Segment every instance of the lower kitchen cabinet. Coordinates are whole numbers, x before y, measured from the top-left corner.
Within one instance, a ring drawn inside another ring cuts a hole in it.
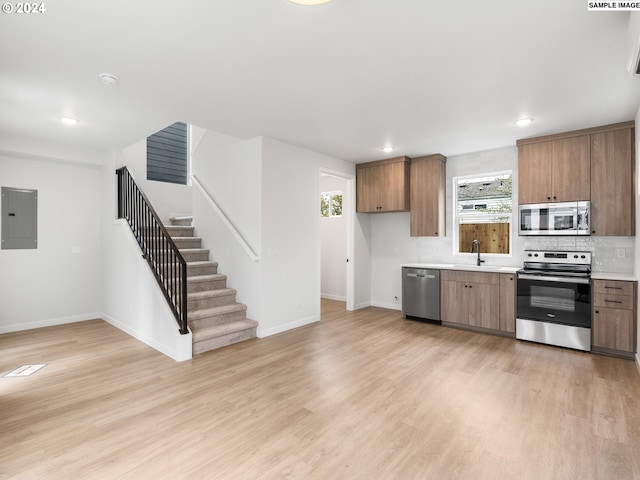
[[[494,273],[442,270],[441,275],[441,316],[444,324],[477,330],[483,330],[512,335],[515,330],[515,287],[514,276]]]
[[[592,351],[633,358],[636,348],[636,313],[637,309],[636,300],[636,282],[605,280],[593,280],[592,332]]]
[[[508,333],[515,337],[516,300],[516,278],[515,274],[500,274],[500,295],[499,306],[500,310],[499,317],[499,330],[503,332]]]

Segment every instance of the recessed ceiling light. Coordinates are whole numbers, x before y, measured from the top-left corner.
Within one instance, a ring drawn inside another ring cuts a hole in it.
[[[394,146],[389,145],[381,147],[381,150],[386,153],[388,153],[392,152],[395,148]]]
[[[75,125],[79,123],[79,120],[75,118],[67,116],[61,116],[60,119],[60,121],[66,125]]]
[[[528,118],[523,118],[519,119],[515,122],[517,126],[523,127],[528,125],[532,123],[534,120],[533,118],[527,117]]]
[[[309,6],[318,5],[322,4],[327,3],[332,0],[289,0],[290,2],[295,3],[301,5]]]
[[[107,73],[102,73],[98,75],[103,84],[108,85],[113,85],[118,83],[119,79],[115,75]]]

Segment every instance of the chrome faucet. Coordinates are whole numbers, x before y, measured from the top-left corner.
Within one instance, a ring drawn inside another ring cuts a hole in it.
[[[479,240],[475,239],[474,239],[471,246],[470,253],[473,253],[474,249],[474,246],[477,245],[477,266],[481,266],[481,263],[485,263],[483,262],[485,261],[480,259],[480,244]]]

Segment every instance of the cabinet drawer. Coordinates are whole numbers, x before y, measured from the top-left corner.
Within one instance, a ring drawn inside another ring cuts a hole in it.
[[[634,287],[635,282],[625,281],[603,280],[595,280],[593,284],[595,294],[603,294],[624,295],[633,296]]]
[[[620,309],[629,310],[633,310],[633,306],[634,304],[632,296],[624,295],[614,295],[608,294],[596,293],[594,294],[593,305],[596,307],[603,307]]]
[[[453,281],[467,283],[490,284],[495,285],[499,285],[499,273],[490,273],[471,271],[443,270],[441,272],[441,277],[443,281]]]

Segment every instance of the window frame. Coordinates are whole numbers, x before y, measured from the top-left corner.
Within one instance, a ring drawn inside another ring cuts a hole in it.
[[[459,251],[459,234],[460,226],[458,216],[458,183],[461,181],[491,177],[511,176],[512,182],[514,181],[514,174],[513,169],[493,172],[483,173],[478,173],[467,175],[463,175],[452,177],[452,237],[453,241],[452,250],[454,256],[469,257],[475,257],[478,253],[462,252]],[[513,241],[514,225],[516,220],[515,213],[517,209],[517,204],[514,197],[516,189],[512,188],[511,195],[511,213],[509,223],[509,253],[488,253],[482,252],[483,257],[484,255],[496,258],[509,258],[513,256]]]
[[[333,191],[329,191],[321,192],[319,200],[320,204],[320,219],[331,218],[341,218],[344,214],[342,208],[340,215],[332,215],[332,210],[333,210],[331,206],[333,202],[333,197],[339,195],[343,200],[343,192],[339,190],[335,190]],[[322,215],[322,199],[325,195],[329,195],[328,211],[329,215],[325,216]]]

